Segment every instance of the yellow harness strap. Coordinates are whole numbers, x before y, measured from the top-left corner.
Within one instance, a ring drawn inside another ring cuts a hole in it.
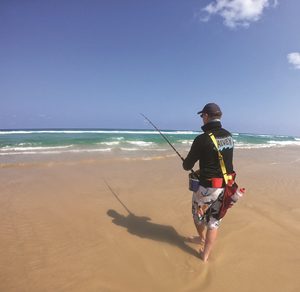
[[[218,146],[217,141],[215,137],[212,133],[209,133],[209,135],[215,146],[218,152],[218,156],[220,165],[222,172],[226,185],[227,185],[228,181],[232,179],[232,176],[227,174],[226,168],[225,165],[222,154],[220,152]]]

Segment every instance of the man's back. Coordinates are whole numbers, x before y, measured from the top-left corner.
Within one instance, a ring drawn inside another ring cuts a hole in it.
[[[202,127],[204,133],[196,137],[194,141],[190,151],[183,164],[184,169],[189,170],[193,167],[195,163],[199,160],[200,173],[200,177],[204,179],[215,177],[223,177],[220,167],[217,149],[215,147],[210,137],[209,138],[209,133],[213,133],[217,141],[219,150],[223,157],[226,167],[227,173],[233,173],[233,145],[234,147],[233,139],[230,132],[222,128],[220,121],[213,121],[208,123]]]

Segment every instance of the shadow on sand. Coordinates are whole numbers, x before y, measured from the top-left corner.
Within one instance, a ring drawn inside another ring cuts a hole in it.
[[[115,224],[127,228],[127,231],[132,234],[140,237],[158,241],[165,242],[169,244],[174,245],[186,252],[194,256],[199,257],[198,252],[189,246],[185,243],[186,239],[184,236],[179,235],[175,229],[171,226],[165,225],[149,222],[151,220],[149,217],[137,216],[130,212],[127,216],[118,213],[117,211],[111,209],[107,211],[108,215],[113,218],[112,221]]]
[[[174,245],[186,252],[196,257],[199,257],[199,253],[185,243],[187,241],[186,237],[179,235],[175,229],[171,226],[165,225],[149,222],[152,218],[141,216],[137,216],[131,212],[118,196],[118,195],[108,183],[105,179],[104,182],[111,193],[115,197],[128,213],[127,216],[121,214],[116,211],[111,209],[107,211],[108,215],[113,218],[112,222],[117,225],[126,228],[128,232],[139,237],[168,243],[169,244]]]

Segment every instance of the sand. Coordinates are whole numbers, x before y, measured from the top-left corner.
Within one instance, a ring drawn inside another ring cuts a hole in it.
[[[299,193],[300,159],[299,148],[286,148],[237,150],[235,154],[235,168],[238,173],[237,182],[248,189],[246,195],[228,212],[221,225],[215,247],[208,262],[203,264],[198,255],[199,246],[184,241],[184,236],[196,235],[191,216],[191,195],[187,187],[187,173],[183,171],[177,156],[149,160],[116,158],[77,158],[59,161],[0,165],[0,291],[203,291],[252,291],[292,292],[300,291],[300,257],[298,250],[300,243],[300,198]]]

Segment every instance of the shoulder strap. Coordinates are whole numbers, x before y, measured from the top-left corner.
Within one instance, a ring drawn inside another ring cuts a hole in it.
[[[214,137],[213,133],[209,133],[209,135],[216,148],[218,152],[218,156],[220,165],[222,172],[226,185],[227,185],[228,181],[228,180],[232,179],[231,175],[228,175],[227,172],[226,167],[224,162],[223,157],[218,148],[218,146],[215,136]]]

